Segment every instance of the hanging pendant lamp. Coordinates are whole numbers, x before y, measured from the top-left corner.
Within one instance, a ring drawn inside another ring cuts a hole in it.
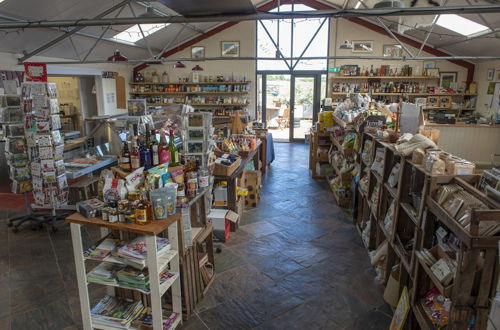
[[[192,71],[202,71],[204,70],[201,66],[197,65],[195,65],[192,69]]]
[[[118,49],[114,52],[113,56],[108,57],[108,59],[107,60],[111,62],[124,62],[128,61],[127,57],[123,56]]]
[[[186,66],[186,65],[179,61],[177,61],[174,65],[173,67],[176,68],[185,68]]]

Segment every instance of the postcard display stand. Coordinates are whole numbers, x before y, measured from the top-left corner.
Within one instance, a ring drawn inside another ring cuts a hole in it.
[[[28,82],[22,84],[22,107],[24,114],[24,125],[28,157],[30,162],[35,208],[52,209],[51,223],[53,231],[56,231],[55,222],[64,218],[67,215],[57,215],[55,210],[67,204],[69,193],[63,157],[64,149],[63,139],[60,132],[61,125],[56,84],[41,82]]]

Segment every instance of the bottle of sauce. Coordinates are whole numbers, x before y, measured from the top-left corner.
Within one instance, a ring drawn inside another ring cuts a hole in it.
[[[130,155],[130,168],[132,172],[141,167],[140,162],[138,139],[135,135],[132,139],[132,143]]]
[[[144,188],[141,192],[141,196],[138,204],[135,210],[135,220],[137,224],[141,225],[145,225],[149,223],[152,218],[152,205],[150,201],[149,201],[147,197],[146,191]]]

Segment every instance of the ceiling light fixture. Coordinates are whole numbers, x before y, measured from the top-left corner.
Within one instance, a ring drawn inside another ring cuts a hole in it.
[[[186,66],[186,65],[179,61],[177,61],[174,65],[173,67],[176,68],[185,68]]]
[[[387,1],[383,0],[385,1],[381,1],[375,4],[373,8],[404,8],[406,7],[404,3],[401,1]]]
[[[124,56],[120,54],[120,52],[118,49],[114,52],[113,56],[108,57],[108,59],[107,60],[111,62],[124,62],[128,61],[127,57]]]
[[[362,2],[363,1],[359,0],[355,6],[354,9],[357,9],[361,6]]]
[[[192,69],[192,71],[202,71],[204,70],[201,66],[197,65],[195,65]]]

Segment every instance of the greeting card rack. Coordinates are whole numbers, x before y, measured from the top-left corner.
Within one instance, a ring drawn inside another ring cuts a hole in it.
[[[56,210],[67,203],[69,193],[63,156],[64,150],[64,143],[60,132],[61,124],[56,84],[43,82],[26,82],[22,84],[21,93],[25,140],[31,174],[34,202],[34,208],[51,209],[51,214],[38,223],[39,228],[44,223],[50,224],[53,231],[57,231],[56,222],[65,218],[68,214],[57,214]]]

